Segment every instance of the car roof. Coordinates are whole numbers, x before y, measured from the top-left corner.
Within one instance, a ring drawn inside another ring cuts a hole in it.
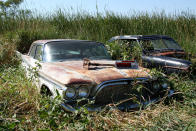
[[[157,39],[164,38],[171,39],[171,37],[164,35],[123,35],[121,36],[116,36],[112,37],[109,41],[110,42],[117,40],[132,40],[130,39],[134,40],[147,39]]]
[[[94,42],[96,41],[82,40],[68,39],[48,39],[46,40],[40,40],[34,41],[32,45],[39,43],[40,44],[44,44],[52,42],[82,42],[80,43],[85,42]]]

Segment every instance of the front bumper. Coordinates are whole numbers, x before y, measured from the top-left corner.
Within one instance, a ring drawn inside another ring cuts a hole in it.
[[[119,104],[120,105],[111,104],[103,106],[94,105],[94,104],[86,106],[84,107],[90,112],[101,111],[103,109],[107,107],[107,108],[112,109],[116,109],[124,111],[129,111],[129,110],[138,108],[146,106],[150,104],[158,102],[162,100],[162,98],[155,98],[153,99],[148,101],[142,102],[139,104],[135,103],[135,104],[127,102]],[[81,108],[81,106],[76,106],[76,104],[74,104],[62,103],[61,105],[64,110],[68,112],[75,112]],[[167,96],[165,97],[170,97],[174,94],[174,90],[169,90]]]

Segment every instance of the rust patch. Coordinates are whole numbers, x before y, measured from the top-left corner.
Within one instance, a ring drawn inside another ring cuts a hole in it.
[[[124,76],[111,68],[104,68],[106,69],[96,70],[86,71],[86,75],[91,78],[97,83],[99,84],[104,81],[119,79],[125,78],[125,76]]]
[[[185,54],[185,52],[165,52],[161,53],[153,54],[153,56],[162,56],[176,54]]]
[[[71,78],[68,84],[68,85],[75,84],[92,84],[92,81],[88,80],[80,79],[75,78]]]
[[[139,70],[125,70],[125,71],[128,75],[130,78],[144,77],[148,77],[151,76],[147,73],[149,73],[149,70],[144,69],[146,68],[141,68],[140,66]]]
[[[64,84],[73,84],[90,83],[94,83],[99,84],[103,82],[104,81],[112,80],[129,78],[144,77],[149,77],[148,71],[143,68],[140,67],[139,69],[120,69],[113,67],[102,66],[96,67],[91,70],[87,70],[83,68],[83,62],[82,60],[80,61],[68,61],[64,62],[48,63],[43,63],[42,66],[42,71],[53,79],[60,82]],[[93,61],[95,62],[108,64],[112,64],[116,62],[114,61],[108,61],[104,60],[106,61]]]

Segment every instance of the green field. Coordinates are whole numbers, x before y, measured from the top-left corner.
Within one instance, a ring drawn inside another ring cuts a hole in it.
[[[59,98],[55,98],[55,100],[41,96],[37,91],[34,85],[32,85],[31,81],[25,77],[23,69],[19,65],[20,62],[14,52],[16,49],[24,53],[27,52],[30,45],[34,40],[41,39],[64,38],[79,39],[99,41],[105,43],[113,36],[118,35],[146,35],[157,34],[168,35],[174,38],[186,51],[191,59],[195,59],[196,49],[196,15],[188,12],[183,12],[179,15],[167,15],[163,13],[155,13],[151,14],[145,13],[136,13],[128,14],[125,16],[110,12],[91,14],[81,11],[78,13],[71,13],[60,10],[58,12],[46,16],[36,15],[26,12],[19,12],[17,14],[6,16],[0,16],[0,130],[85,130],[169,130],[196,130],[196,78],[193,74],[185,76],[172,75],[168,77],[173,84],[176,91],[180,94],[183,99],[172,99],[169,101],[162,101],[161,103],[151,105],[142,110],[138,110],[133,112],[123,112],[114,110],[110,111],[105,111],[97,113],[90,113],[83,109],[77,111],[79,112],[72,114],[66,113],[59,108]]]

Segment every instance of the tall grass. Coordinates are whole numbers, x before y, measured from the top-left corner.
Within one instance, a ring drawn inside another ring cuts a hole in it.
[[[105,12],[105,14],[98,13],[93,15],[84,11],[79,11],[75,13],[70,13],[66,11],[59,10],[59,11],[53,14],[46,16],[42,16],[40,15],[34,16],[28,13],[26,15],[25,12],[19,13],[15,16],[6,18],[0,17],[0,34],[3,35],[8,32],[12,32],[23,44],[29,42],[31,42],[36,39],[64,38],[81,39],[85,39],[98,41],[105,42],[113,36],[118,35],[146,35],[157,34],[168,35],[172,37],[179,42],[179,43],[187,52],[196,53],[196,20],[196,16],[188,11],[187,12],[183,12],[179,15],[174,14],[172,15],[166,15],[164,12],[160,13],[153,13],[151,14],[143,12],[144,13],[138,13],[127,15],[115,14],[111,12]],[[25,32],[25,35],[31,35],[28,37],[33,37],[30,41],[26,40],[23,36]],[[21,37],[21,30],[24,33]]]

